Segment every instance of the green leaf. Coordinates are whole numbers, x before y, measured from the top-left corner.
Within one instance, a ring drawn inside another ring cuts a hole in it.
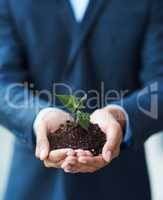
[[[75,118],[77,121],[81,126],[82,127],[87,130],[90,124],[90,114],[88,113],[81,112],[80,110],[84,105],[85,102],[87,98],[87,97],[85,94],[82,98],[78,98],[74,96],[70,95],[56,95],[56,96],[64,106],[68,109],[73,113],[75,114]]]
[[[80,102],[80,100],[74,96],[70,95],[56,95],[56,96],[64,106],[72,112],[75,112],[78,107],[78,106]]]
[[[90,124],[90,114],[88,113],[86,113],[79,111],[78,110],[76,114],[78,123],[85,129],[87,130]]]
[[[87,98],[87,95],[85,95],[79,99],[79,106],[78,107],[79,109],[83,107],[85,102],[86,102]]]
[[[72,95],[56,95],[56,96],[64,106],[70,110],[70,111],[74,113],[75,112],[84,106],[84,104],[87,98],[87,97],[85,94],[82,98],[78,98]]]

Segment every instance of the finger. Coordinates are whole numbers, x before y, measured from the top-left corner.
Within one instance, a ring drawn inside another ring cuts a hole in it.
[[[117,121],[113,119],[108,125],[106,131],[106,135],[108,142],[110,139],[110,141],[112,145],[114,150],[114,146],[115,147],[121,143],[122,135],[122,129],[120,125]]]
[[[81,149],[77,149],[79,150],[75,150],[76,154],[78,157],[81,156],[86,156],[87,155],[85,151]]]
[[[86,156],[90,156],[93,157],[93,154],[89,151],[85,151]]]
[[[46,127],[45,129],[44,125],[40,126],[37,130],[36,141],[36,149],[35,153],[36,157],[37,157],[42,160],[46,159],[48,155],[49,151],[49,142],[47,136]]]
[[[111,122],[107,129],[107,141],[104,146],[103,149],[102,154],[104,158],[107,162],[109,162],[112,155],[110,154],[113,154],[120,145],[122,141],[122,131],[120,126],[118,122]]]
[[[74,173],[72,174],[76,173],[80,172],[78,171],[80,170],[78,164],[77,166],[77,162],[76,165],[71,165],[65,162],[63,164],[62,162],[61,168],[65,171],[63,172],[70,173]]]
[[[68,173],[68,172],[71,173],[77,173],[80,169],[81,165],[80,167],[77,159],[77,157],[73,156],[68,156],[64,161],[61,166],[62,169],[64,169],[64,171]]]
[[[92,166],[89,166],[78,163],[75,163],[77,164],[73,166],[69,165],[64,165],[63,168],[66,173],[92,173],[98,170],[99,169]]]
[[[51,162],[48,160],[44,160],[44,166],[48,168],[61,168],[61,166],[63,162],[64,161],[62,161],[55,163]]]
[[[120,146],[113,154],[112,159],[113,159],[117,158],[120,154]]]
[[[105,134],[106,132],[106,130],[109,123],[108,122],[112,121],[114,119],[112,115],[108,112],[107,112],[103,109],[97,109],[90,117],[90,119],[91,123],[95,124],[99,124],[98,125]]]
[[[77,173],[93,173],[98,170],[100,169],[98,168],[96,168],[91,166],[87,166],[83,165],[85,166],[81,166],[79,170],[78,169]],[[73,168],[71,169],[75,171],[75,169]]]
[[[112,160],[112,155],[113,155],[111,151],[105,146],[103,147],[107,149],[106,151],[105,149],[105,152],[102,153],[103,159],[108,163],[110,163]],[[104,151],[104,150],[103,150],[103,151]]]
[[[69,173],[74,174],[79,173],[79,171],[77,171],[71,168],[69,169],[70,168],[66,168],[64,169],[63,169],[65,173]]]
[[[70,172],[72,170],[72,166],[66,162],[63,162],[61,166],[62,169]]]
[[[90,157],[91,156],[86,156],[84,157],[79,157],[78,160],[79,162],[88,166],[93,166],[91,167],[99,168],[103,167],[107,164],[105,160],[104,160],[102,156]]]
[[[69,164],[70,165],[75,165],[77,162],[78,161],[76,156],[69,156],[65,159],[65,163]]]
[[[49,153],[49,155],[48,160],[54,163],[56,163],[60,161],[65,159],[67,156],[67,152],[68,154],[69,149],[57,149],[59,150],[54,150]]]
[[[61,168],[65,170],[65,169],[69,171],[74,171],[74,168],[76,172],[77,171],[79,170],[77,166],[77,163],[76,165],[72,165],[66,162],[63,162],[61,166]]]
[[[69,151],[68,149],[67,156],[75,156],[76,154],[76,153],[73,149],[70,149]]]
[[[62,110],[56,108],[52,108],[54,109],[50,112],[48,114],[47,126],[48,130],[49,133],[53,133],[59,128],[62,123],[63,125],[66,121],[70,120],[68,121],[73,121],[73,119],[70,114],[65,112]]]
[[[74,156],[70,156],[66,158],[62,164],[61,167],[62,168],[70,171],[71,170],[72,172],[72,168],[75,166],[77,166],[77,158]]]

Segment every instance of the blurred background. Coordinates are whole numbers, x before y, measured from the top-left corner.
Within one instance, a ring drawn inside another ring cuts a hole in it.
[[[159,133],[157,134],[156,134],[150,138],[148,140],[145,145],[146,155],[146,159],[147,161],[150,180],[151,188],[152,200],[163,200],[163,133]],[[12,154],[14,138],[12,134],[10,133],[5,129],[1,127],[0,128],[0,200],[5,200],[3,197],[5,190],[6,184],[8,180],[8,175],[10,168]]]

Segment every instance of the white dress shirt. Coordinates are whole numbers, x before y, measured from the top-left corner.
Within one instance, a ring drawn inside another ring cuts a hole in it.
[[[77,22],[81,22],[87,9],[88,5],[90,0],[69,0],[71,5],[74,12],[75,17]]]

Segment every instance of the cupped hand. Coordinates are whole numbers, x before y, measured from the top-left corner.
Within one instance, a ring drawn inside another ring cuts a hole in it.
[[[69,149],[65,149],[55,150],[50,152],[50,148],[48,138],[48,134],[54,133],[59,127],[60,125],[64,123],[68,120],[73,120],[73,118],[67,113],[59,109],[53,108],[47,108],[40,111],[40,112],[37,117],[34,124],[34,129],[36,136],[36,147],[35,154],[37,158],[43,161],[44,161],[44,165],[47,167],[52,167],[57,168],[61,167],[62,164],[67,155],[67,152],[71,150]]]
[[[120,146],[122,142],[123,136],[123,128],[125,125],[125,116],[123,111],[122,110],[109,107],[104,108],[96,110],[91,116],[90,119],[93,124],[98,124],[101,129],[106,135],[106,142],[103,148],[102,153],[101,155],[97,156],[93,156],[89,151],[77,150],[75,155],[69,155],[62,164],[61,168],[63,168],[65,172],[76,173],[80,172],[81,173],[91,173],[96,171],[104,167],[109,164],[112,160],[118,156],[120,152]]]

